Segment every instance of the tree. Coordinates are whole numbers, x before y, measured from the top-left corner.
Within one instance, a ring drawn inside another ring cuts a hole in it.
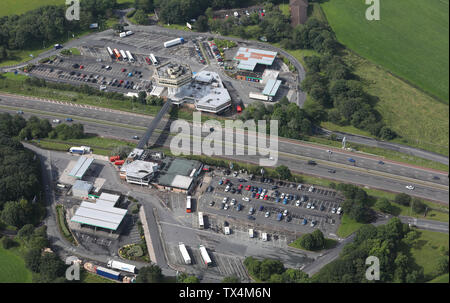
[[[391,213],[392,211],[392,206],[388,199],[386,198],[380,198],[382,199],[378,199],[375,205],[379,210],[385,213]]]
[[[210,7],[208,7],[205,11],[205,15],[210,19],[214,18],[213,17],[213,9]]]
[[[153,264],[149,266],[146,266],[140,269],[136,279],[137,284],[138,283],[158,283],[162,282],[163,278],[162,272],[160,267],[156,265]]]
[[[16,245],[16,242],[12,239],[6,236],[5,236],[1,239],[2,245],[2,246],[4,249],[8,249]]]
[[[17,227],[22,227],[25,222],[25,214],[23,210],[20,206],[18,202],[12,201],[5,203],[4,208],[1,213],[1,220],[8,224]]]
[[[148,17],[146,13],[145,13],[143,9],[138,9],[134,15],[134,19],[137,23],[141,25],[145,25],[148,24]]]
[[[222,283],[240,283],[240,279],[238,277],[234,276],[228,276],[224,278],[223,277]]]
[[[138,99],[141,104],[145,104],[146,103],[146,99],[147,95],[145,91],[140,91],[138,94]]]
[[[263,281],[268,281],[273,274],[280,274],[284,272],[284,266],[282,262],[277,260],[268,259],[264,259],[261,263],[260,267],[260,271],[259,278]]]
[[[57,278],[63,275],[65,270],[65,266],[61,259],[54,253],[44,253],[41,258],[39,270],[40,274],[41,281],[46,283],[51,282]]]
[[[438,259],[437,268],[437,274],[440,275],[445,274],[449,272],[449,257],[447,256],[443,256]]]
[[[187,277],[183,280],[183,283],[198,283],[200,282],[198,278],[198,277],[191,275]]]
[[[283,275],[281,274],[272,274],[270,277],[268,282],[271,283],[282,283],[284,282]]]
[[[289,168],[283,165],[277,166],[275,170],[280,177],[280,179],[289,180],[292,176],[291,172],[290,172]]]
[[[194,29],[197,31],[201,32],[205,32],[208,31],[209,27],[208,23],[208,19],[206,16],[202,15],[198,17],[194,25]]]
[[[304,235],[303,235],[300,241],[300,244],[304,249],[309,250],[313,250],[314,248],[314,241],[313,236],[309,233]]]
[[[119,155],[122,159],[127,157],[132,150],[133,149],[129,146],[125,145],[121,145],[116,147],[112,150],[110,155],[113,156]]]
[[[300,270],[289,268],[283,274],[283,278],[284,282],[289,283],[305,283],[309,282],[309,279],[308,274]]]
[[[405,206],[410,206],[411,200],[411,196],[408,195],[404,193],[399,193],[401,194],[397,194],[394,200],[395,203]]]
[[[421,200],[417,198],[413,198],[411,204],[412,202],[412,209],[415,213],[422,214],[424,213],[427,207],[425,203]]]
[[[27,268],[36,273],[40,271],[41,257],[41,251],[37,249],[32,249],[28,251],[25,256],[25,263]]]

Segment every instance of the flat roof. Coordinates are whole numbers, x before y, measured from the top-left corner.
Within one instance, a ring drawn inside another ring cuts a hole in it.
[[[72,188],[72,192],[74,190],[83,190],[89,192],[93,187],[92,183],[84,181],[78,180],[74,183],[74,184]]]
[[[69,174],[69,176],[75,177],[79,179],[81,179],[89,168],[92,163],[93,163],[94,159],[92,158],[88,158],[84,156],[81,156]]]
[[[272,65],[277,55],[277,52],[255,49],[250,48],[240,47],[235,56],[234,59],[239,61],[238,69],[250,70],[254,70],[256,64],[261,64],[269,66]]]
[[[132,162],[122,166],[121,171],[125,172],[127,177],[131,177],[135,178],[142,179],[158,170],[158,164],[154,162],[144,161],[140,160],[136,160]]]
[[[228,92],[228,91],[223,85],[221,78],[217,73],[209,71],[202,71],[195,74],[192,82],[185,85],[177,89],[173,89],[169,88],[168,92],[169,94],[169,98],[175,102],[182,102],[187,99],[195,102],[197,109],[202,110],[206,109],[214,111],[221,108],[229,102],[231,106],[231,97]]]
[[[175,175],[170,185],[173,187],[188,190],[191,185],[192,181],[193,183],[193,178],[185,176],[177,175]]]
[[[99,197],[99,199],[108,201],[116,203],[120,199],[120,195],[116,195],[103,192],[102,192]]]
[[[275,96],[280,86],[282,81],[281,80],[269,79],[262,93],[263,94],[269,96]]]
[[[100,204],[88,202],[82,202],[80,206],[77,210],[75,214],[71,219],[71,221],[79,223],[108,229],[112,230],[116,230],[122,221],[128,210],[110,206],[102,203]]]

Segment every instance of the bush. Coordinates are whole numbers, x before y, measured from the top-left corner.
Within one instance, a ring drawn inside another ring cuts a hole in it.
[[[419,214],[420,213],[424,213],[427,207],[425,203],[421,200],[417,198],[414,198],[412,201],[412,209],[415,213]]]
[[[10,237],[4,236],[1,241],[2,242],[2,246],[4,249],[8,249],[13,247],[17,244],[14,240],[9,238]]]
[[[401,194],[397,194],[394,200],[395,203],[405,206],[410,206],[411,200],[411,196],[408,195],[403,193],[399,193]]]
[[[378,199],[375,205],[379,210],[385,213],[391,213],[393,210],[392,206],[388,199],[384,198],[380,198],[382,199]]]

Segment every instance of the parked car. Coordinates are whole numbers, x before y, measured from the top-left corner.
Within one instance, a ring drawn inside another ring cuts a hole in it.
[[[247,197],[243,197],[242,200],[248,202],[251,200]]]
[[[72,122],[73,120],[73,119],[69,117],[70,118],[66,118],[67,123],[68,122]]]
[[[302,222],[302,225],[306,225],[307,224],[307,220],[305,217]]]
[[[59,119],[53,119],[52,122],[57,124],[61,122]]]
[[[416,188],[412,185],[408,185],[405,187],[409,190],[413,190]]]
[[[265,216],[267,219],[270,215],[270,213],[268,210],[265,214]]]

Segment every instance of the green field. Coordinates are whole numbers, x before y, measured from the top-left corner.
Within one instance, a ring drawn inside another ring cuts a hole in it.
[[[419,230],[420,236],[417,243],[411,250],[412,255],[415,259],[416,263],[424,268],[424,273],[426,280],[430,280],[436,277],[435,271],[438,263],[438,258],[442,256],[439,250],[440,246],[445,246],[448,250],[449,246],[449,238],[448,234],[429,231]]]
[[[2,0],[2,8],[0,11],[0,17],[14,14],[18,15],[45,5],[65,5],[65,0]]]
[[[437,277],[427,283],[449,283],[449,275],[448,273]]]
[[[389,73],[383,69],[370,62],[351,53],[347,53],[344,60],[354,68],[354,73],[362,79],[365,90],[372,95],[378,97],[378,101],[375,107],[382,115],[386,124],[401,136],[393,141],[401,144],[405,144],[446,155],[448,155],[449,137],[449,105],[438,102],[428,95]],[[332,131],[340,131],[372,137],[369,133],[355,128],[351,126],[339,126],[325,121],[321,126]]]
[[[25,263],[23,259],[9,250],[6,250],[2,247],[0,247],[0,283],[32,283],[32,275],[30,271],[25,267]]]
[[[337,235],[342,238],[345,238],[349,236],[354,232],[358,230],[358,229],[365,224],[356,222],[354,219],[349,218],[347,214],[343,213],[345,214],[341,217],[341,223],[337,231]]]
[[[328,20],[340,42],[363,57],[367,58],[392,72],[396,75],[410,82],[421,89],[437,97],[448,105],[449,95],[448,85],[449,79],[448,67],[449,63],[449,24],[449,0],[431,0],[425,1],[413,0],[381,0],[380,21],[368,21],[365,17],[365,12],[368,7],[364,1],[346,0],[334,0],[332,1],[325,1],[321,4]]]

